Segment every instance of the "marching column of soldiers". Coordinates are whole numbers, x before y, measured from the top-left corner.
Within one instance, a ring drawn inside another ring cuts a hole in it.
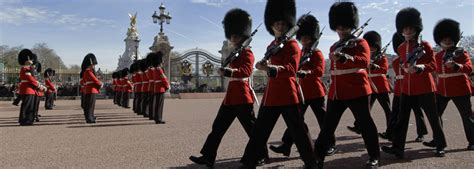
[[[323,168],[326,156],[336,155],[337,151],[335,131],[345,110],[349,108],[355,119],[354,126],[348,126],[349,130],[361,134],[368,153],[366,168],[377,168],[380,164],[380,151],[403,159],[411,110],[415,114],[417,130],[416,142],[422,142],[426,146],[435,148],[434,156],[444,157],[447,145],[441,117],[446,109],[448,103],[451,99],[460,113],[468,145],[466,150],[474,150],[474,116],[470,99],[474,86],[468,77],[472,75],[472,65],[468,52],[458,46],[461,36],[460,23],[451,19],[441,19],[434,28],[433,35],[436,43],[443,49],[436,54],[428,41],[422,39],[423,24],[420,12],[416,8],[408,7],[400,10],[395,17],[396,31],[391,39],[392,46],[397,56],[391,63],[395,73],[394,94],[392,102],[388,99],[391,88],[386,75],[389,68],[388,60],[384,53],[391,44],[383,46],[381,35],[375,31],[369,31],[360,38],[370,19],[360,26],[358,9],[353,2],[335,2],[329,9],[329,25],[331,30],[337,33],[339,39],[330,47],[329,63],[325,63],[324,57],[318,46],[322,33],[318,19],[309,13],[302,15],[297,21],[295,0],[268,0],[265,8],[264,19],[266,30],[274,39],[269,44],[263,59],[256,62],[249,44],[258,28],[252,31],[252,17],[244,9],[234,8],[227,12],[222,22],[225,32],[225,36],[233,50],[223,63],[217,73],[229,79],[228,89],[212,125],[212,129],[204,143],[199,156],[189,156],[191,162],[213,168],[217,157],[217,153],[221,140],[234,120],[238,119],[249,138],[241,160],[241,168],[252,168],[271,163],[267,147],[268,140],[277,121],[281,114],[287,127],[282,138],[282,144],[269,146],[271,151],[290,157],[291,148],[294,143],[306,168]],[[164,94],[170,87],[162,66],[163,52],[151,52],[143,59],[135,61],[131,66],[113,73],[112,87],[114,91],[113,103],[128,109],[130,96],[133,91],[132,111],[163,125]],[[35,54],[26,48],[18,54],[18,61],[21,66],[19,94],[22,100],[19,119],[20,125],[30,125],[39,120],[38,107],[42,93],[46,92],[46,109],[52,108],[51,94],[55,89],[50,80],[50,76],[54,75],[54,70],[47,69],[44,76],[47,87],[39,83],[37,75],[42,71]],[[98,59],[91,53],[86,55],[81,66],[81,106],[87,123],[96,123],[94,112],[96,95],[103,84],[96,76],[95,67]],[[249,82],[253,71],[254,62],[256,69],[267,72],[268,80],[261,102],[259,102]],[[320,131],[314,143],[303,117],[309,106],[312,110],[319,124]],[[385,131],[379,133],[370,112],[377,99],[385,114]],[[331,83],[327,92],[321,78],[325,71],[325,64],[330,64]],[[423,111],[431,127],[433,140],[423,142],[428,132],[425,124]],[[391,146],[379,146],[379,137],[391,141]],[[258,116],[254,111],[254,104],[259,105]],[[302,49],[298,46],[298,41],[302,44]],[[131,73],[131,80],[127,79]]]
[[[167,123],[163,119],[163,110],[164,106],[165,92],[170,88],[169,83],[162,66],[162,60],[163,54],[160,52],[153,52],[148,54],[146,58],[138,60],[131,64],[130,68],[125,68],[112,73],[112,87],[114,94],[113,103],[124,108],[130,109],[129,102],[131,93],[133,92],[132,111],[138,115],[142,115],[150,120],[154,120],[156,124],[163,124]],[[131,79],[127,78],[131,73]]]
[[[324,72],[325,63],[323,55],[317,47],[321,34],[318,20],[313,15],[305,14],[296,21],[295,0],[268,0],[265,11],[265,25],[268,32],[276,38],[268,46],[264,58],[256,63],[256,68],[267,72],[268,80],[257,117],[253,113],[253,105],[258,102],[253,96],[252,88],[245,79],[250,78],[254,57],[249,47],[250,42],[255,31],[251,33],[251,17],[246,11],[237,8],[229,11],[225,16],[223,22],[225,36],[232,46],[233,51],[224,62],[218,73],[229,79],[229,87],[199,156],[190,156],[189,160],[213,169],[220,141],[235,118],[239,119],[249,138],[239,168],[254,168],[271,162],[269,158],[266,144],[273,128],[280,115],[283,115],[287,128],[280,145],[271,145],[270,150],[285,156],[290,156],[292,144],[295,143],[306,168],[323,168],[325,156],[333,155],[337,152],[335,131],[344,111],[349,107],[355,119],[354,126],[348,126],[349,130],[361,134],[369,155],[366,168],[375,168],[379,167],[380,150],[378,137],[391,141],[393,146],[382,146],[381,150],[398,158],[404,158],[404,152],[410,112],[414,110],[417,126],[417,141],[428,147],[435,147],[435,156],[444,157],[447,144],[443,131],[441,117],[449,101],[453,100],[460,113],[468,143],[466,150],[474,150],[474,115],[471,109],[470,97],[473,85],[468,76],[473,71],[468,53],[457,45],[461,37],[459,23],[450,19],[444,19],[437,23],[433,33],[436,43],[444,49],[435,55],[429,43],[420,39],[423,28],[421,15],[417,9],[409,7],[399,11],[396,18],[397,31],[393,36],[391,42],[383,47],[381,35],[375,31],[369,31],[359,38],[369,21],[359,26],[358,8],[351,2],[337,2],[332,5],[329,12],[329,27],[338,34],[339,40],[332,45],[329,52],[331,81],[325,106],[326,89],[320,78]],[[303,117],[308,107],[313,110],[321,130],[314,144],[311,140],[308,127]],[[387,77],[389,66],[385,52],[391,43],[397,57],[391,62],[396,75],[394,85],[394,96],[391,104],[389,94],[392,90]],[[385,114],[385,132],[378,133],[370,112],[377,99]],[[424,136],[428,134],[424,120],[424,111],[433,132],[433,140],[424,142]],[[291,37],[295,34],[302,46],[302,50]],[[435,85],[432,73],[436,73],[437,82]]]

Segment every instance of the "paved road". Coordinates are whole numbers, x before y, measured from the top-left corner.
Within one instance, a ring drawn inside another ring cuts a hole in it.
[[[188,100],[166,99],[164,116],[167,123],[163,125],[158,125],[153,122],[132,113],[130,109],[123,109],[113,105],[111,100],[98,100],[96,106],[97,124],[85,124],[78,100],[63,100],[56,102],[57,106],[52,110],[45,111],[43,107],[39,110],[43,120],[33,126],[21,127],[17,125],[18,107],[10,105],[11,102],[0,102],[0,168],[98,168],[156,168],[160,167],[195,168],[200,167],[191,163],[187,158],[191,155],[198,155],[201,147],[210,129],[221,99]],[[444,117],[444,127],[448,143],[447,154],[446,158],[435,158],[433,152],[419,143],[413,142],[416,136],[416,129],[413,116],[410,123],[407,143],[406,159],[399,160],[382,153],[381,162],[382,168],[474,168],[474,151],[464,151],[467,145],[459,114],[451,102]],[[353,115],[347,110],[342,118],[336,133],[338,147],[340,152],[326,160],[326,168],[362,168],[368,157],[361,137],[348,131],[345,126],[353,124]],[[225,136],[219,149],[216,164],[216,168],[235,168],[239,166],[239,162],[248,139],[243,129],[236,119]],[[287,158],[274,153],[270,154],[272,163],[263,167],[299,167],[303,165],[295,146],[293,146],[291,156]],[[278,144],[285,128],[284,121],[280,118],[269,140],[269,144]],[[384,117],[381,107],[376,103],[372,114],[379,130],[385,130]],[[312,112],[307,112],[306,120],[311,130],[311,135],[315,138],[320,131],[317,122]],[[385,140],[380,140],[383,146],[389,143]]]

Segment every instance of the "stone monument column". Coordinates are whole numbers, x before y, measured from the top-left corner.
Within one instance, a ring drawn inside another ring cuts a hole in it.
[[[174,47],[170,45],[170,43],[167,36],[162,32],[161,32],[156,36],[155,36],[153,44],[149,49],[153,52],[156,52],[161,51],[163,54],[163,67],[165,71],[166,76],[169,77],[169,81],[171,84],[171,77],[170,79],[171,73],[171,66],[170,53],[171,51]]]
[[[139,34],[136,27],[136,18],[137,14],[135,12],[135,15],[133,15],[129,14],[130,20],[130,28],[128,28],[127,32],[127,36],[124,40],[126,45],[125,44],[125,49],[124,53],[120,56],[119,55],[119,60],[117,70],[120,70],[125,68],[129,68],[130,66],[134,61],[135,60],[140,59],[138,50],[139,46],[140,39],[139,38]]]

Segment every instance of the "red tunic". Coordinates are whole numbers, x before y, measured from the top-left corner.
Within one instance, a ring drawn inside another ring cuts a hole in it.
[[[132,91],[132,84],[128,78],[129,77],[125,77],[124,79],[123,77],[123,92],[131,93]]]
[[[83,78],[85,87],[83,92],[86,94],[95,94],[99,93],[99,90],[102,84],[97,78],[93,72],[93,71],[91,68],[87,68],[84,72]]]
[[[154,74],[156,74],[156,70],[155,67],[151,67],[148,69],[147,76],[149,80],[149,84],[148,82],[149,88],[149,92],[151,93],[155,93],[154,88],[155,90],[154,84],[155,86],[155,80],[158,80],[156,79],[155,79]]]
[[[84,91],[84,86],[85,88],[84,84],[84,80],[82,78],[79,83],[80,83],[80,93],[83,93]]]
[[[369,77],[371,81],[371,82],[374,86],[371,85],[372,91],[375,93],[387,93],[390,91],[390,87],[388,81],[386,77],[386,75],[388,71],[388,61],[386,56],[383,56],[381,59],[374,61],[374,64],[377,64],[380,68],[381,69],[374,70],[370,70],[369,73]],[[374,88],[375,85],[376,91]]]
[[[56,92],[56,90],[53,83],[52,83],[50,79],[46,79],[45,82],[45,86],[46,84],[47,89],[46,93],[49,94]]]
[[[403,78],[405,73],[404,69],[401,69],[400,66],[400,58],[398,55],[392,62],[392,66],[396,76],[395,78],[396,80],[394,84],[394,96],[400,96],[401,92],[401,87]]]
[[[310,74],[306,75],[303,79],[299,78],[299,82],[303,91],[305,100],[316,99],[314,98],[324,97],[326,94],[325,87],[320,78],[323,76],[325,67],[325,62],[324,57],[321,51],[317,50],[318,51],[313,52],[313,54],[310,58],[309,62],[305,63],[300,69],[301,70],[307,70],[311,71]]]
[[[112,82],[112,88],[114,92],[117,92],[117,80],[115,77]]]
[[[140,92],[139,93],[143,92],[142,87],[143,89],[142,76],[143,72],[138,72],[136,75],[136,84],[137,82],[136,88],[136,92]]]
[[[331,46],[330,51],[331,64],[330,68],[331,72],[331,81],[328,98],[332,100],[336,99],[340,100],[344,100],[353,99],[364,96],[370,95],[372,91],[369,83],[367,71],[366,70],[369,64],[370,58],[370,49],[365,39],[358,39],[355,47],[343,49],[341,52],[345,53],[354,57],[354,61],[348,60],[344,63],[338,62],[340,61],[335,62],[332,58],[333,52],[336,50],[334,46],[335,45]],[[338,73],[340,72],[354,72],[352,73]]]
[[[434,54],[432,48],[428,42],[424,41],[422,43],[424,49],[426,53],[417,61],[417,65],[424,65],[425,67],[422,73],[409,73],[407,72],[404,76],[402,88],[402,93],[410,96],[415,95],[419,95],[428,93],[436,91],[434,80],[431,74],[436,68]],[[406,63],[407,57],[407,53],[411,53],[415,47],[416,43],[415,41],[406,42],[401,44],[398,48],[398,53],[400,53],[400,57],[403,62],[403,67],[408,69],[408,64]]]
[[[437,67],[436,71],[438,75],[437,93],[446,97],[452,97],[469,95],[471,93],[470,80],[468,79],[468,75],[472,70],[472,66],[469,55],[465,50],[462,56],[458,56],[454,58],[454,62],[462,65],[462,67],[457,71],[447,67],[443,62],[443,57],[445,54],[444,50],[436,54],[435,59],[436,57],[436,63]]]
[[[22,66],[20,70],[20,80],[21,80],[20,84],[20,88],[19,93],[22,95],[35,95],[36,93],[36,89],[39,85],[38,81],[35,78],[32,74],[31,71],[32,71],[30,66]]]
[[[225,105],[253,104],[254,102],[254,98],[250,88],[249,82],[249,78],[253,72],[254,56],[251,50],[247,48],[240,53],[240,56],[229,64],[229,68],[234,69],[229,80],[228,88],[224,99],[222,104]]]
[[[277,70],[276,77],[269,77],[267,85],[262,100],[264,106],[277,106],[294,105],[299,103],[298,93],[296,81],[296,72],[298,69],[298,64],[300,60],[301,52],[296,40],[293,39],[287,42],[285,46],[276,54],[270,58],[270,65],[283,66],[283,68]],[[276,41],[272,41],[271,44],[277,43]]]
[[[154,82],[154,92],[157,93],[162,93],[166,92],[167,89],[169,89],[169,83],[167,78],[165,74],[164,75],[164,70],[160,67],[156,67],[155,70],[154,74],[153,72],[154,79],[157,79]]]
[[[148,75],[149,69],[147,69],[142,75],[142,92],[150,92],[149,83],[149,79]]]

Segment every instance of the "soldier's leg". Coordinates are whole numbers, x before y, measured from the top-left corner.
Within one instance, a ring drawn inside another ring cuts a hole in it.
[[[439,115],[438,114],[437,109],[434,105],[436,104],[435,94],[433,93],[428,93],[430,94],[426,94],[418,96],[418,103],[419,101],[421,107],[424,111],[427,117],[433,132],[433,136],[436,143],[437,149],[438,150],[442,150],[446,147],[446,143],[445,136],[443,130],[441,126],[441,119]]]
[[[266,150],[266,145],[272,131],[281,113],[279,112],[278,108],[261,106],[259,110],[258,116],[252,129],[251,135],[245,149],[245,151],[241,159],[241,163],[251,167],[255,167],[258,160],[260,160],[259,157],[265,156]]]
[[[282,114],[283,117],[290,133],[300,154],[301,158],[304,162],[306,167],[312,166],[316,166],[316,160],[314,152],[314,148],[312,140],[306,125],[302,116],[299,112],[297,104],[292,106],[285,106],[285,109]]]
[[[360,122],[360,127],[362,136],[368,152],[370,159],[377,160],[378,160],[380,156],[380,152],[377,129],[370,114],[370,110],[369,96],[365,96],[358,98],[347,101],[349,102],[348,108],[352,111],[355,119]]]
[[[334,137],[335,133],[335,131],[338,125],[342,115],[347,108],[347,105],[345,101],[337,100],[328,100],[327,103],[327,112],[320,132],[315,145],[315,153],[319,159],[319,160],[324,161],[325,156],[327,151],[331,144],[331,137]]]
[[[470,119],[472,112],[471,106],[470,95],[465,95],[467,96],[461,96],[453,98],[453,100],[461,116],[465,133],[469,145],[474,145],[474,124]]]

